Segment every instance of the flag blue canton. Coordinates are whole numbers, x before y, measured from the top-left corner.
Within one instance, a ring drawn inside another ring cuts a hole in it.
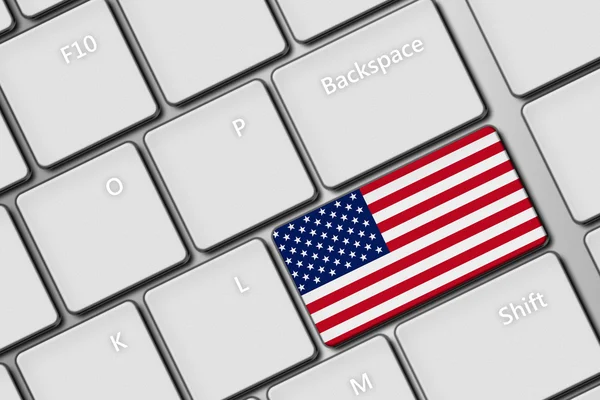
[[[388,253],[389,251],[361,193],[357,190],[352,192],[276,229],[273,233],[273,239],[300,293],[305,294],[354,270]]]

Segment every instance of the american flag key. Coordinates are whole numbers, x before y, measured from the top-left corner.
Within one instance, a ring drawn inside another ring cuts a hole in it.
[[[546,243],[547,235],[496,130],[491,127],[485,127],[437,150],[378,179],[277,228],[273,233],[274,242],[325,345],[336,346],[420,304]]]

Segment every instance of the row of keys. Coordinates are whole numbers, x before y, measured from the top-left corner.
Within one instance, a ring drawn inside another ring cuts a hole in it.
[[[386,162],[481,116],[485,109],[432,0],[420,0],[281,68],[274,73],[273,80],[324,183],[328,186],[338,186]],[[105,0],[92,0],[0,45],[0,84],[37,162],[44,167],[50,167],[151,118],[157,113],[157,107]],[[178,104],[285,51],[285,43],[265,3],[260,0],[237,0],[232,3],[175,1],[171,2],[121,0],[120,4],[167,99]],[[149,29],[150,21],[177,20],[176,25],[163,30]],[[239,116],[221,123],[228,125],[245,123],[244,109],[235,109]],[[183,123],[176,120],[170,129],[179,131]],[[223,107],[225,100],[211,105],[213,109]],[[213,46],[215,36],[226,42]],[[189,50],[198,48],[206,49],[205,54]],[[198,23],[197,16],[210,16]],[[407,117],[398,119],[398,109]],[[224,29],[228,34],[214,35]],[[191,18],[188,24],[180,18]],[[220,62],[207,63],[207,59]]]
[[[395,334],[419,385],[429,400],[478,399],[542,400],[563,392],[600,373],[600,344],[556,255],[548,253],[467,293],[400,325]],[[153,319],[192,397],[213,400],[228,398],[312,358],[316,352],[281,282],[278,273],[261,241],[253,241],[149,291],[145,299]],[[169,400],[179,398],[141,317],[132,303],[125,303],[20,354],[17,363],[35,399],[48,400],[157,398]],[[268,393],[269,400],[322,399],[352,399],[362,395],[375,399],[416,399],[390,345],[383,337],[376,337],[272,387]],[[0,370],[0,393],[11,390],[12,382]]]

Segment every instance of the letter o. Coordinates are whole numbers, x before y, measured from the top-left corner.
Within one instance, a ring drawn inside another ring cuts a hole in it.
[[[118,178],[113,177],[108,180],[106,184],[106,189],[108,193],[112,196],[117,196],[121,194],[123,190],[123,185],[122,181]],[[113,188],[111,187],[114,182],[117,186],[117,190],[113,190]]]

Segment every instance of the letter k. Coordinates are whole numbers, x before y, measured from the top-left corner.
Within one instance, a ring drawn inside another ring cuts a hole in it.
[[[120,341],[121,332],[118,332],[116,336],[116,339],[114,336],[110,336],[110,339],[113,346],[116,352],[120,352],[120,348],[126,349],[128,346]]]

